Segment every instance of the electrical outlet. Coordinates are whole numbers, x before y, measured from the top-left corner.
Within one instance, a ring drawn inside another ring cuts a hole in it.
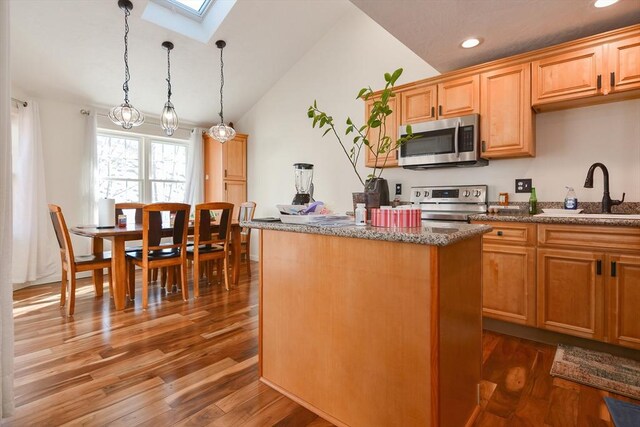
[[[516,179],[515,182],[515,192],[518,193],[531,193],[532,183],[532,179]]]
[[[396,183],[395,186],[395,195],[401,195],[402,193],[402,184],[400,183]]]

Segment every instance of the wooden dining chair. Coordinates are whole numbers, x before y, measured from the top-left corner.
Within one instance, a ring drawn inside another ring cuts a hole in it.
[[[75,308],[76,272],[90,271],[107,268],[108,272],[110,293],[113,294],[113,290],[111,268],[111,252],[105,252],[95,255],[75,255],[70,236],[61,208],[58,205],[48,204],[50,215],[59,246],[62,269],[60,307],[66,306],[67,316],[73,316]],[[102,289],[96,289],[96,295],[102,295]]]
[[[228,269],[229,265],[228,261],[230,249],[229,245],[232,216],[234,204],[225,202],[210,202],[196,205],[195,214],[194,243],[187,250],[187,258],[193,261],[194,296],[199,298],[199,290],[200,268],[202,262],[211,262],[218,259],[218,272],[223,271],[226,290],[229,290],[229,277]],[[217,231],[212,231],[211,216],[211,211],[220,213],[217,222]],[[209,273],[212,270],[208,267],[206,267]],[[210,273],[207,276],[210,281]],[[220,262],[223,264],[221,269]]]
[[[250,241],[251,228],[247,227],[243,227],[241,230],[240,253],[241,258],[244,254],[247,271],[247,275],[251,278],[250,257],[250,247],[251,239]],[[238,218],[239,222],[247,221],[251,221],[254,216],[256,206],[256,202],[249,201],[247,202],[243,202],[240,206],[239,214]],[[233,241],[232,250],[235,250],[236,243]]]
[[[135,266],[142,268],[142,305],[145,310],[148,305],[148,293],[149,273],[150,269],[165,267],[179,266],[181,273],[181,284],[183,300],[188,300],[186,252],[189,212],[191,205],[180,203],[155,203],[144,206],[142,212],[142,233],[143,241],[142,250],[128,251],[126,256],[129,270],[128,286],[131,299],[135,294]],[[162,212],[171,212],[175,212],[174,223],[171,231],[172,241],[168,243],[162,243],[163,231]]]

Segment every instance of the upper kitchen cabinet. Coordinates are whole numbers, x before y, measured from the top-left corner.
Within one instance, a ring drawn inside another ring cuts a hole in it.
[[[398,91],[400,102],[400,125],[419,123],[444,118],[462,116],[479,112],[480,92],[478,75],[472,75],[467,77],[430,84],[421,84]]]
[[[481,101],[480,107],[482,158],[497,158],[531,156],[535,156],[534,131],[534,113],[531,108],[530,91],[530,64],[526,63],[485,72],[480,75]]]
[[[637,29],[628,33],[611,36],[600,41],[594,40],[575,45],[572,50],[565,49],[557,55],[543,57],[532,62],[532,104],[537,111],[541,111],[587,105],[636,97],[640,88],[640,36]]]
[[[387,153],[380,154],[377,159],[377,164],[375,155],[368,147],[364,146],[365,154],[365,165],[368,167],[398,167],[398,155],[397,150],[392,150]],[[396,108],[397,104],[397,96],[394,98],[390,98],[388,104],[393,113],[386,117],[386,134],[392,139],[392,146],[397,141],[399,124],[397,119],[398,115]],[[368,137],[374,151],[377,149],[377,143],[380,133],[380,128],[371,128]],[[371,98],[365,102],[365,124],[368,118],[375,99]]]
[[[438,83],[438,105],[437,114],[438,118],[444,118],[461,116],[470,114],[479,113],[480,97],[479,76],[475,73],[474,75]]]

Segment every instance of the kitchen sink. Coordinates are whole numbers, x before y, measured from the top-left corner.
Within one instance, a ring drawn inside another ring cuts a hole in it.
[[[568,213],[540,213],[533,216],[540,217],[570,217],[581,218],[604,219],[619,219],[640,220],[640,214],[600,214]]]

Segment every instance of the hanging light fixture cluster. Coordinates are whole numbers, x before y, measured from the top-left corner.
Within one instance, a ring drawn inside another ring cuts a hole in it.
[[[133,5],[130,0],[118,0],[118,6],[124,11],[125,23],[124,46],[125,80],[123,85],[124,97],[124,103],[111,109],[109,113],[109,117],[113,123],[121,126],[125,129],[131,129],[132,127],[141,125],[145,119],[143,114],[129,103],[129,84],[130,76],[128,62],[128,32],[129,34],[128,18],[133,7]]]
[[[167,50],[167,61],[168,65],[167,72],[167,78],[166,80],[168,85],[167,96],[167,101],[164,106],[161,116],[161,126],[167,136],[172,136],[179,125],[179,121],[174,107],[171,101],[171,97],[172,93],[171,88],[170,59],[170,53],[174,46],[172,42],[166,41],[162,43],[162,47]]]
[[[213,138],[221,143],[224,143],[229,140],[234,138],[237,132],[232,127],[225,125],[223,114],[223,97],[224,75],[223,66],[224,68],[223,57],[223,50],[226,45],[226,42],[222,40],[217,40],[216,45],[220,50],[221,77],[220,94],[220,124],[212,126],[208,131],[208,134]]]

